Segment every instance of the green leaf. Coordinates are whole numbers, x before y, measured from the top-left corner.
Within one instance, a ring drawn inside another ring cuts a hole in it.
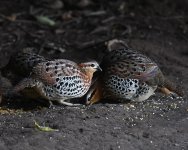
[[[55,26],[56,25],[55,21],[54,21],[46,16],[36,16],[37,21],[40,23],[50,26]]]
[[[41,131],[47,132],[56,131],[60,131],[57,129],[53,129],[49,127],[41,126],[35,121],[34,122],[35,128]]]

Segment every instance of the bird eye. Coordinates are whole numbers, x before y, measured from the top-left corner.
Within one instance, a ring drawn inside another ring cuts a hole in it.
[[[95,65],[93,64],[91,64],[91,67],[95,67]]]

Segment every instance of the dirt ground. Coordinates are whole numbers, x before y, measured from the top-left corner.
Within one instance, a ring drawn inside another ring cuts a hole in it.
[[[176,98],[168,97],[156,92],[156,94],[143,103],[129,103],[125,104],[119,103],[102,102],[91,106],[71,107],[56,105],[52,108],[46,107],[38,101],[18,100],[13,98],[4,100],[0,108],[0,150],[60,150],[64,149],[69,150],[80,149],[89,150],[114,150],[118,149],[125,150],[188,150],[188,103],[187,99],[188,93],[188,9],[188,2],[185,0],[167,0],[163,1],[159,0],[154,1],[146,0],[141,1],[133,0],[124,1],[120,0],[115,1],[111,0],[92,0],[65,0],[63,1],[39,0],[35,2],[31,0],[0,0],[0,68],[5,67],[11,56],[24,47],[32,46],[37,48],[39,53],[49,58],[67,58],[78,62],[91,59],[95,59],[100,61],[105,50],[105,41],[115,38],[120,38],[125,39],[130,47],[138,49],[157,62],[161,69],[167,77],[182,87],[185,93],[183,98]],[[34,119],[41,125],[51,127],[60,131],[46,132],[37,130],[34,126]],[[37,17],[41,15],[51,19],[50,21],[37,20]],[[9,74],[3,74],[11,80]]]

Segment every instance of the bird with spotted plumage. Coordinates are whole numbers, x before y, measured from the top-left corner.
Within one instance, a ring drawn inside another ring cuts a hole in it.
[[[20,76],[21,78],[26,77],[30,74],[34,66],[35,66],[39,63],[48,61],[50,59],[45,58],[42,56],[37,54],[37,49],[33,47],[26,47],[17,52],[16,54],[12,55],[9,62],[2,70],[4,74],[7,74],[7,71],[12,72],[16,75]]]
[[[66,100],[74,98],[78,98],[84,96],[90,87],[93,75],[97,70],[100,70],[99,64],[95,61],[92,61],[78,64],[72,61],[64,59],[47,60],[41,56],[33,53],[24,51],[19,54],[15,64],[20,65],[16,67],[22,67],[21,71],[24,72],[24,70],[29,72],[29,76],[25,78],[18,83],[14,87],[9,93],[13,94],[29,90],[30,94],[32,98],[40,97],[47,100],[52,101],[57,101],[62,104],[72,106],[77,105],[66,101]]]
[[[116,39],[108,42],[107,46],[108,48],[108,53],[104,57],[100,65],[103,71],[99,74],[97,79],[87,94],[86,99],[86,104],[92,104],[97,102],[103,99],[110,99],[122,101],[124,102],[128,100],[138,102],[146,100],[152,95],[153,95],[156,89],[160,89],[163,93],[168,94],[176,93],[182,96],[182,90],[177,88],[175,85],[166,78],[164,76],[157,64],[145,55],[138,51],[130,48],[126,45],[125,41]]]

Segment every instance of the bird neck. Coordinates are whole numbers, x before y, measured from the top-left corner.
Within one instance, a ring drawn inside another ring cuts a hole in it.
[[[86,78],[90,80],[91,82],[94,72],[97,71],[89,68],[80,68],[82,73],[86,76]]]
[[[93,75],[94,72],[90,70],[85,70],[85,74],[89,79],[91,82]]]

